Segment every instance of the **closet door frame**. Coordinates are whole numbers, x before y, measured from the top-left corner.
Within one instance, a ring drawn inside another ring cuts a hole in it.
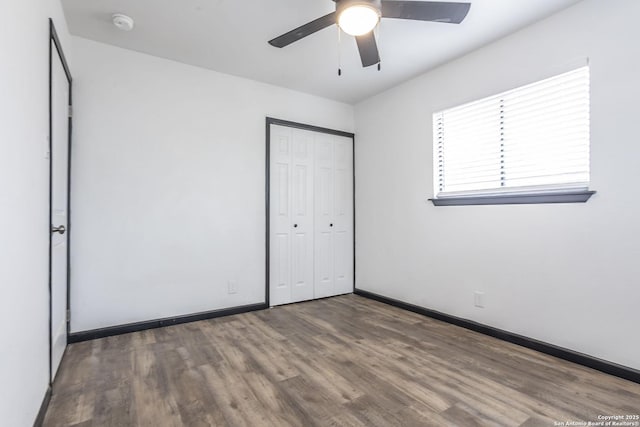
[[[355,252],[356,248],[355,235],[356,231],[355,196],[355,136],[353,133],[284,120],[270,117],[266,117],[266,130],[265,195],[266,230],[265,237],[265,304],[270,307],[270,183],[271,161],[270,156],[271,144],[270,140],[271,136],[271,126],[275,125],[310,131],[349,138],[352,140],[352,152],[353,196],[353,289],[355,292],[356,278],[356,270],[355,265],[356,261]]]

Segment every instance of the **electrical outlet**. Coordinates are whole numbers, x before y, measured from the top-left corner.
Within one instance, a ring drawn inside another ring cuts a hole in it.
[[[228,281],[228,294],[236,294],[237,292],[237,281],[233,280],[229,280],[231,281]]]
[[[478,291],[474,292],[474,306],[480,308],[484,308],[484,292],[483,292]]]

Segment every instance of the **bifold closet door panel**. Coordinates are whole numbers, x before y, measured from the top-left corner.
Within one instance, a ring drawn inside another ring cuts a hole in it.
[[[271,305],[278,305],[314,298],[313,274],[313,133],[287,127],[271,125],[270,141],[270,265],[269,272]]]
[[[270,260],[269,267],[270,295],[270,303],[274,305],[285,304],[291,302],[291,279],[292,273],[291,250],[292,238],[291,219],[290,181],[292,134],[291,129],[277,126],[271,126],[270,139],[270,190],[269,195],[270,209],[270,221],[269,246]]]
[[[293,134],[292,202],[293,238],[292,251],[293,269],[292,292],[292,302],[314,299],[314,240],[313,192],[314,188],[314,132],[294,129]]]
[[[334,253],[334,295],[353,292],[354,262],[354,241],[353,170],[353,140],[349,138],[336,136],[334,144],[334,206],[333,227]]]
[[[334,206],[334,136],[326,134],[317,134],[315,146],[315,189],[314,193],[315,207],[315,297],[320,298],[335,295],[334,266],[334,237],[333,228]]]

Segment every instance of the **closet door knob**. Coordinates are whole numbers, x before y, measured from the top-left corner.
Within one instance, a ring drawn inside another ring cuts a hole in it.
[[[333,227],[333,223],[330,223],[330,227]]]
[[[298,226],[298,224],[294,224],[294,228],[297,228]]]
[[[56,232],[62,235],[63,234],[66,232],[66,229],[64,225],[61,225],[57,227],[52,227],[51,230],[52,233],[56,233]]]

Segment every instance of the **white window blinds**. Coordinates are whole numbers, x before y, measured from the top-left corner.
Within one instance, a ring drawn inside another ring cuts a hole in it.
[[[434,114],[434,180],[436,197],[475,195],[491,195],[509,193],[537,193],[588,188],[589,181],[589,67],[585,67],[493,96]]]

